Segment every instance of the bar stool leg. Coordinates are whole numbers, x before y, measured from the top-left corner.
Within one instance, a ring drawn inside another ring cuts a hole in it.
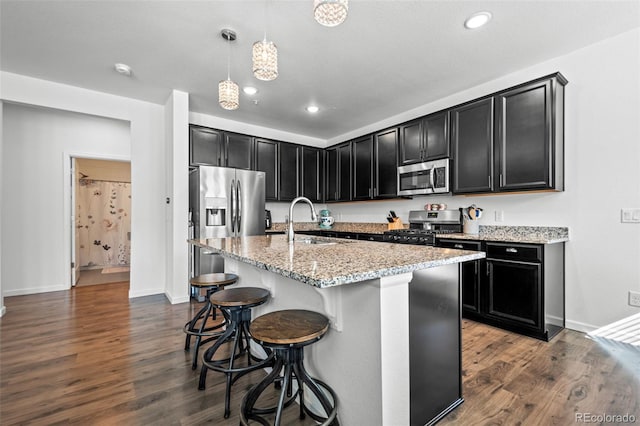
[[[322,425],[339,425],[337,418],[337,402],[335,392],[327,385],[318,379],[314,379],[309,375],[304,366],[302,356],[294,362],[294,372],[298,378],[302,380],[303,384],[306,384],[310,391],[316,396],[323,407],[327,416],[326,418],[319,416],[309,410],[304,403],[304,401],[301,396],[300,403],[301,408],[311,417],[316,421],[323,422]],[[334,402],[333,407],[327,398],[321,388],[322,386],[331,396]]]
[[[202,333],[205,328],[207,320],[210,314],[213,307],[209,302],[207,302],[206,311],[203,317],[203,319],[196,338],[195,346],[194,350],[192,366],[192,370],[195,370],[197,367],[198,354],[200,346],[202,339]]]
[[[213,356],[220,346],[228,340],[234,332],[234,327],[228,327],[225,331],[216,341],[205,353],[203,356],[203,363],[212,361]],[[204,390],[205,388],[206,378],[208,369],[204,364],[201,368],[198,390]]]

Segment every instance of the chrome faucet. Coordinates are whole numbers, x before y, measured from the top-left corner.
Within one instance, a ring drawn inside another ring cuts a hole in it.
[[[313,205],[311,201],[306,197],[301,196],[294,199],[291,203],[289,209],[289,218],[287,234],[287,241],[291,243],[293,242],[295,238],[293,226],[293,211],[295,204],[301,201],[305,202],[310,206],[311,212],[311,221],[317,221],[317,215]]]

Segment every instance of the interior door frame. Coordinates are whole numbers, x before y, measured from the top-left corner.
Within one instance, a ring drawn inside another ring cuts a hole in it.
[[[65,240],[64,257],[64,262],[65,274],[68,278],[67,289],[70,289],[75,286],[75,278],[72,263],[74,260],[72,256],[76,253],[75,239],[76,231],[74,227],[75,218],[71,215],[75,213],[75,189],[74,181],[75,177],[72,165],[75,159],[91,159],[109,161],[131,162],[130,156],[125,156],[79,152],[69,152],[65,151],[63,154],[64,181],[63,186],[63,196],[64,216],[63,231],[66,236]],[[133,234],[133,221],[131,231]],[[131,184],[133,188],[133,178]]]

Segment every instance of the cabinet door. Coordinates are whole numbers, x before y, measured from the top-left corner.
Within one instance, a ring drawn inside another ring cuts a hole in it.
[[[496,166],[498,175],[495,183],[499,190],[547,189],[552,187],[552,150],[551,146],[552,134],[552,107],[551,84],[550,80],[546,80],[500,94],[496,98]]]
[[[277,174],[278,166],[277,156],[278,150],[278,142],[262,139],[255,139],[255,170],[261,171],[265,172],[265,197],[267,201],[278,201],[278,196]]]
[[[375,151],[374,162],[374,187],[373,196],[376,198],[391,198],[397,196],[397,157],[398,135],[398,128],[394,128],[376,134],[374,137],[374,147]]]
[[[199,126],[190,125],[190,165],[194,166],[201,165],[221,166],[223,161],[224,155],[223,133],[221,131]]]
[[[460,263],[460,279],[462,294],[461,296],[463,312],[468,313],[480,314],[481,310],[481,300],[480,273],[481,269],[484,265],[484,260],[477,260]],[[481,251],[482,249],[482,243],[478,241],[466,241],[439,239],[437,245],[444,248],[451,248],[455,249]]]
[[[338,146],[338,196],[337,201],[349,201],[352,199],[351,188],[352,177],[351,162],[351,142]]]
[[[325,201],[329,202],[332,201],[337,201],[338,197],[338,190],[339,176],[338,172],[339,168],[338,157],[338,148],[330,148],[326,150],[326,159],[325,170],[326,182]]]
[[[318,202],[322,201],[322,157],[323,151],[317,148],[304,146],[300,149],[302,150],[301,185],[301,195],[302,195],[308,198],[313,202]]]
[[[541,276],[541,264],[535,263],[515,262],[493,259],[487,259],[488,285],[487,316],[511,323],[536,328],[540,328],[542,324],[542,304],[543,298]]]
[[[432,160],[449,157],[449,113],[446,111],[427,116],[423,121],[424,137],[423,135],[424,143],[423,161]]]
[[[373,198],[373,182],[372,178],[373,166],[373,140],[371,136],[367,136],[362,138],[357,139],[352,142],[353,158],[353,200],[364,200]]]
[[[486,98],[454,109],[451,113],[452,124],[451,128],[452,132],[451,136],[453,152],[453,193],[462,193],[489,192],[494,188],[492,182],[493,168],[493,98]]]
[[[294,144],[280,142],[279,145],[279,151],[278,172],[279,176],[278,181],[278,201],[290,201],[297,197],[299,193],[299,146]]]
[[[253,147],[254,141],[253,137],[247,135],[225,132],[225,149],[226,157],[224,166],[232,168],[237,168],[251,170],[252,168]]]
[[[422,161],[423,147],[423,120],[419,119],[400,126],[399,129],[399,161],[401,165],[416,163]]]

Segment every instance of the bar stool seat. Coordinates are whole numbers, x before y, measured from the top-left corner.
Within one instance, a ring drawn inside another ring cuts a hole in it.
[[[251,320],[251,308],[264,304],[270,297],[270,292],[266,289],[254,287],[239,287],[241,288],[226,289],[212,294],[209,299],[211,304],[223,311],[228,319],[228,323],[225,331],[203,355],[199,384],[199,390],[205,389],[207,373],[209,369],[226,374],[225,409],[224,417],[228,419],[230,412],[230,394],[232,385],[241,377],[253,371],[273,365],[273,354],[268,350],[266,359],[261,359],[252,355],[250,351],[250,336],[248,328]],[[221,346],[227,342],[231,343],[231,351],[228,358],[214,360],[214,356]],[[245,354],[247,355],[247,365],[242,367],[235,366],[235,361]],[[258,362],[252,365],[252,360]]]
[[[315,343],[325,335],[329,328],[329,320],[322,314],[306,310],[281,310],[262,315],[254,320],[249,327],[252,338],[259,343],[267,350],[272,350],[275,355],[273,370],[246,394],[241,405],[240,421],[241,425],[247,425],[250,419],[265,425],[269,424],[263,415],[276,412],[274,425],[280,426],[283,409],[295,401],[299,395],[300,419],[304,419],[307,414],[322,425],[338,425],[337,412],[337,400],[335,392],[325,383],[309,375],[304,366],[304,347]],[[266,408],[256,408],[255,404],[260,396],[273,382],[282,387],[277,406]],[[321,416],[313,412],[305,405],[304,398],[305,385],[315,396],[323,407],[326,417]],[[294,393],[292,386],[294,378],[297,382],[298,388]],[[326,396],[322,389],[332,396],[330,401]]]
[[[185,324],[184,331],[186,334],[184,351],[190,351],[191,336],[196,336],[193,355],[192,368],[194,371],[197,367],[198,354],[200,346],[219,337],[222,333],[221,329],[228,323],[227,319],[218,324],[211,326],[206,325],[211,320],[216,320],[216,313],[215,309],[209,300],[211,295],[223,289],[229,285],[235,284],[239,279],[238,275],[229,273],[209,273],[193,277],[190,281],[191,286],[200,289],[206,289],[206,301],[203,307],[198,311],[194,317]]]

